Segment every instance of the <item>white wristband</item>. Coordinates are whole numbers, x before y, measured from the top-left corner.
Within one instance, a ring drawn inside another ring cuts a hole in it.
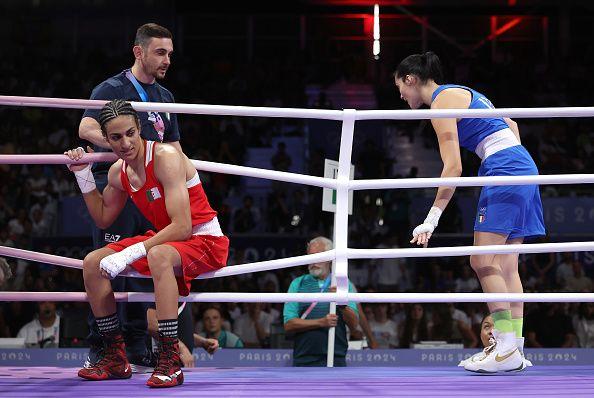
[[[95,182],[94,177],[91,170],[91,164],[88,164],[83,170],[73,171],[80,189],[83,194],[89,193],[97,188]]]
[[[431,224],[435,228],[437,227],[442,211],[441,209],[435,206],[433,206],[428,213],[428,214],[424,222],[425,223]]]

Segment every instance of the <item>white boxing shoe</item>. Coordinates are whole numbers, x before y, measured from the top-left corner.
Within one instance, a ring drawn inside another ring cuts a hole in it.
[[[463,360],[458,364],[458,367],[465,367],[467,363],[472,362],[474,362],[482,360],[495,348],[496,344],[496,343],[495,339],[491,337],[490,339],[489,337],[489,345],[482,350],[482,351],[475,354],[470,357]]]
[[[524,370],[527,367],[532,367],[533,365],[531,361],[527,359],[526,358],[524,354],[524,341],[525,341],[524,337],[516,337],[516,344],[522,355],[523,360],[525,365],[523,369],[520,370]]]
[[[484,358],[467,362],[463,369],[478,373],[490,373],[505,372],[522,371],[526,366],[523,357],[516,345],[514,332],[506,333],[498,333],[495,329],[493,333],[496,341],[495,348],[488,353]]]

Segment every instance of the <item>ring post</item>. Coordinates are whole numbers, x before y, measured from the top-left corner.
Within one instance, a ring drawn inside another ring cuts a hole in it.
[[[347,256],[348,236],[348,203],[351,161],[356,110],[352,109],[345,109],[342,126],[339,157],[339,164],[337,176],[336,209],[334,220],[334,244],[336,257],[332,264],[332,286],[336,286],[336,295],[341,298],[339,304],[346,305],[348,302],[348,260]],[[335,338],[335,328],[331,327],[328,334],[327,367],[334,367]],[[330,314],[336,314],[336,302],[330,302]]]

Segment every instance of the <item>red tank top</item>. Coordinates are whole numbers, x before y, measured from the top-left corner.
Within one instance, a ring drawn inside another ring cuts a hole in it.
[[[141,188],[136,190],[131,186],[126,172],[127,164],[123,161],[120,176],[122,185],[135,204],[141,212],[153,225],[158,232],[171,223],[165,204],[164,190],[162,185],[155,176],[154,171],[154,159],[155,141],[143,141],[145,148],[145,171],[146,179],[144,184]],[[192,226],[205,223],[212,220],[218,214],[210,206],[197,172],[192,179],[186,181],[189,197],[192,222]]]

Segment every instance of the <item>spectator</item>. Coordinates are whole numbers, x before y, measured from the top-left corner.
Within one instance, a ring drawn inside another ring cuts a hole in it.
[[[399,291],[399,285],[402,278],[401,266],[404,262],[404,260],[400,258],[387,258],[385,259],[381,259],[375,260],[375,264],[371,265],[372,271],[372,277],[373,285],[377,287],[378,291],[384,293],[393,293]],[[388,246],[382,243],[375,248],[381,249],[388,248]],[[398,248],[397,243],[393,240],[389,240],[392,244],[391,248]]]
[[[3,307],[0,307],[0,338],[11,338],[12,336],[10,332],[10,329],[6,318],[4,314],[4,310]]]
[[[277,151],[271,159],[271,164],[274,170],[283,171],[288,172],[291,166],[292,162],[291,157],[287,154],[286,149],[286,144],[283,142],[279,142],[277,145]]]
[[[31,172],[30,176],[27,180],[27,185],[28,183],[32,195],[38,198],[47,195],[46,189],[48,184],[47,178],[43,174],[43,167],[40,165],[31,165]]]
[[[563,311],[563,307],[558,303],[541,303],[538,309],[527,316],[525,325],[526,337],[526,346],[537,348],[568,348],[574,346],[575,338],[575,334],[571,320]]]
[[[50,225],[44,217],[42,210],[38,208],[32,212],[31,223],[32,221],[32,235],[35,237],[41,237],[48,236],[50,231]]]
[[[483,347],[487,347],[491,345],[494,341],[492,332],[494,325],[494,321],[491,315],[486,315],[483,319],[480,326],[480,339]]]
[[[429,330],[431,329],[431,325],[427,319],[424,308],[422,304],[412,304],[408,309],[407,315],[404,323],[400,326],[400,330],[399,334],[400,338],[400,348],[411,348],[412,344],[425,340],[429,340]]]
[[[398,337],[398,326],[396,322],[388,318],[388,303],[378,303],[373,306],[374,320],[369,322],[373,334],[377,343],[377,348],[383,349],[394,348],[398,348],[399,344]]]
[[[51,182],[52,192],[57,195],[59,199],[69,196],[74,196],[76,190],[72,179],[68,178],[65,172],[62,168],[54,168],[54,176]]]
[[[254,206],[253,196],[248,195],[243,198],[243,208],[237,209],[234,215],[234,232],[238,232],[243,233],[253,231],[258,225],[260,221],[260,212],[258,208]]]
[[[579,348],[594,348],[594,303],[589,302],[587,303],[580,303],[578,314],[574,315],[572,321],[573,326],[576,333]]]
[[[3,194],[0,194],[0,224],[3,224],[13,217],[14,213],[14,209],[7,203],[3,196]]]
[[[317,98],[312,104],[313,109],[314,108],[321,109],[333,109],[333,105],[330,99],[329,100],[325,91],[320,90]]]
[[[578,260],[574,260],[572,264],[573,276],[568,277],[565,284],[564,289],[569,292],[592,292],[592,281],[589,277],[584,274],[582,263]]]
[[[198,337],[210,339],[216,339],[220,348],[243,348],[244,345],[240,337],[230,331],[226,331],[222,329],[223,320],[221,312],[219,308],[215,306],[209,306],[203,313],[202,319],[204,326],[204,332],[198,334],[194,334],[196,344],[198,345]]]
[[[572,264],[573,264],[573,253],[569,252],[561,252],[562,258],[561,262],[557,265],[555,273],[555,280],[558,287],[564,287],[566,283],[568,278],[574,276]]]
[[[25,227],[27,223],[27,214],[26,209],[22,208],[18,210],[17,217],[10,220],[8,224],[9,230],[9,234],[18,236],[22,235],[25,231]]]
[[[356,303],[351,302],[345,307],[339,307],[336,314],[329,314],[329,303],[318,302],[307,316],[303,315],[311,304],[305,303],[287,302],[283,309],[285,333],[294,333],[293,366],[327,366],[327,356],[328,330],[331,326],[336,328],[336,334],[334,360],[334,366],[346,366],[346,353],[348,345],[346,329],[347,324],[350,330],[356,330],[358,325],[358,311]],[[330,262],[309,264],[308,269],[309,273],[296,278],[292,281],[288,290],[289,293],[309,293],[320,292],[326,280],[330,275],[331,266]],[[312,254],[331,250],[333,246],[332,241],[324,237],[317,237],[308,242],[307,253]],[[354,286],[349,282],[349,292],[355,292]]]
[[[12,277],[12,271],[10,266],[6,260],[2,257],[0,257],[0,289],[5,290],[7,289],[4,289],[7,284],[8,280]]]
[[[472,292],[478,290],[480,287],[479,283],[475,275],[471,271],[470,267],[465,266],[461,268],[461,276],[455,279],[455,292]]]
[[[269,271],[261,273],[257,279],[257,283],[259,291],[265,291],[273,293],[280,291],[279,286],[279,281],[277,276],[274,272]]]
[[[247,310],[244,314],[238,317],[234,325],[234,333],[238,335],[242,340],[246,348],[267,348],[270,334],[270,328],[272,321],[272,316],[263,311],[262,310],[262,303],[246,303]]]
[[[431,339],[436,340],[445,341],[449,343],[463,343],[465,347],[476,347],[478,340],[476,336],[469,326],[463,321],[458,319],[454,319],[452,315],[451,307],[447,305],[437,305],[432,312],[433,318],[433,322],[431,330]]]
[[[20,338],[25,338],[25,345],[28,347],[45,348],[58,347],[59,341],[60,319],[56,312],[56,306],[54,302],[46,301],[37,303],[38,311],[34,319],[22,327],[16,336]]]
[[[292,216],[286,199],[286,193],[279,184],[273,186],[273,191],[268,196],[268,212],[267,210],[268,231],[274,233],[282,233],[287,230],[292,220]]]

